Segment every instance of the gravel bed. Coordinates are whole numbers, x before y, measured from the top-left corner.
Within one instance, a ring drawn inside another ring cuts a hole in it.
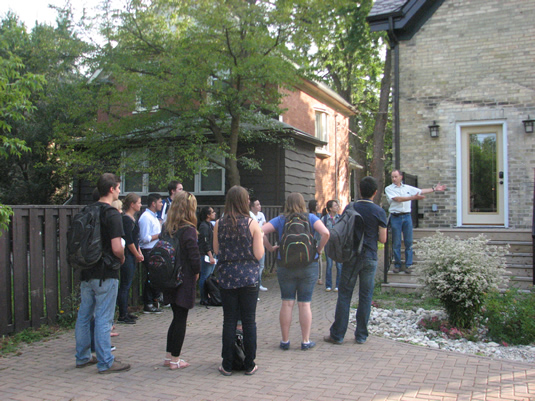
[[[485,328],[477,330],[480,341],[475,342],[464,339],[457,340],[445,338],[443,333],[418,327],[418,322],[425,318],[431,318],[435,316],[442,320],[446,318],[445,312],[441,310],[425,310],[421,308],[414,310],[389,310],[372,307],[368,328],[370,334],[412,344],[424,346],[435,349],[440,349],[495,358],[535,363],[535,346],[504,346],[485,338]],[[353,326],[355,324],[355,314],[351,313]]]

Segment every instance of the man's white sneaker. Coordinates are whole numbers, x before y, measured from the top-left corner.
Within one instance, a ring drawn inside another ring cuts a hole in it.
[[[261,284],[259,287],[260,292],[261,291],[268,291],[268,289],[267,288],[262,286]]]

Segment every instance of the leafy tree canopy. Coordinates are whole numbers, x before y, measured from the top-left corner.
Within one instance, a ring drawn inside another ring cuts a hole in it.
[[[124,11],[113,11],[107,6],[99,20],[107,40],[97,60],[98,70],[92,83],[98,95],[101,114],[98,124],[87,125],[82,140],[71,142],[71,147],[80,145],[75,162],[81,170],[91,164],[95,173],[105,159],[110,163],[129,146],[151,150],[139,159],[139,152],[125,153],[137,156],[123,158],[120,169],[141,168],[164,183],[172,177],[181,178],[205,167],[210,162],[224,164],[230,185],[239,184],[238,164],[254,169],[258,163],[251,151],[239,153],[238,144],[280,141],[275,133],[260,132],[257,128],[274,128],[276,123],[273,118],[280,114],[280,87],[291,88],[298,76],[294,62],[296,53],[288,44],[299,37],[299,17],[305,1],[181,0],[132,0]],[[147,154],[158,156],[146,161]]]

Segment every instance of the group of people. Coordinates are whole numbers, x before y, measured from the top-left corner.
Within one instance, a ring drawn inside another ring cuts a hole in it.
[[[206,303],[204,281],[217,267],[223,310],[222,363],[218,370],[224,377],[232,374],[236,332],[239,320],[243,328],[244,362],[245,375],[253,375],[257,370],[256,359],[256,310],[265,250],[273,252],[279,248],[270,243],[266,234],[275,233],[281,241],[287,217],[296,213],[307,216],[312,233],[317,239],[314,260],[304,267],[285,266],[278,253],[277,275],[282,301],[279,317],[281,332],[280,349],[290,350],[290,328],[294,306],[297,299],[301,332],[301,350],[307,351],[317,345],[310,338],[312,320],[311,301],[314,288],[319,279],[321,255],[330,235],[329,229],[337,220],[339,205],[337,201],[328,201],[325,216],[317,217],[316,204],[310,202],[309,211],[301,193],[291,193],[286,200],[283,213],[267,222],[257,199],[250,199],[248,191],[241,186],[233,186],[226,194],[224,213],[216,222],[214,208],[203,207],[197,220],[197,201],[194,195],[184,191],[180,183],[174,181],[169,184],[169,198],[163,201],[159,195],[149,195],[147,208],[136,225],[134,215],[141,209],[141,200],[138,195],[128,194],[124,200],[124,215],[109,207],[101,218],[103,251],[115,257],[121,264],[121,286],[118,285],[119,271],[106,269],[103,265],[81,273],[81,303],[76,326],[76,365],[80,367],[96,364],[100,374],[129,370],[130,365],[115,360],[110,350],[110,336],[115,310],[115,298],[119,307],[119,322],[135,323],[135,316],[128,313],[127,299],[136,263],[147,260],[149,251],[163,232],[179,240],[181,261],[183,265],[183,284],[176,289],[165,291],[161,294],[145,280],[144,313],[161,313],[158,303],[169,304],[173,312],[173,318],[168,330],[166,353],[163,364],[173,370],[190,366],[180,356],[185,336],[188,311],[195,305],[196,283],[200,281],[201,303]],[[337,267],[336,287],[338,291],[335,319],[324,341],[335,344],[341,344],[347,331],[351,298],[358,277],[359,283],[359,301],[355,341],[361,345],[368,337],[367,325],[370,313],[377,259],[377,242],[386,242],[386,212],[372,201],[377,194],[377,182],[371,177],[365,177],[360,184],[361,199],[350,206],[363,216],[365,227],[364,245],[361,253]],[[100,204],[109,204],[118,199],[120,191],[120,178],[110,173],[101,176],[97,184]],[[91,354],[90,320],[94,320],[94,337],[96,357]],[[326,290],[332,289],[330,278],[326,276]],[[402,198],[388,198],[393,202],[407,202]],[[436,186],[430,191],[443,190],[444,186]],[[426,189],[412,196],[420,196]]]

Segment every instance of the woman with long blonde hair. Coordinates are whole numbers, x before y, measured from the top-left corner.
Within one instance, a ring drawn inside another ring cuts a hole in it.
[[[278,260],[277,275],[280,287],[282,303],[279,316],[281,329],[282,339],[280,343],[280,348],[287,351],[290,347],[289,331],[292,319],[292,313],[296,297],[299,311],[299,319],[302,335],[301,350],[307,350],[317,345],[310,338],[312,315],[310,304],[314,287],[318,279],[318,260],[329,237],[329,231],[316,215],[308,212],[303,196],[299,193],[291,193],[287,198],[283,214],[271,220],[261,227],[265,235],[276,231],[280,242],[286,221],[292,214],[299,214],[308,219],[312,236],[317,232],[321,237],[319,244],[317,244],[315,260],[306,267],[282,266],[280,262],[281,258],[279,253]],[[270,244],[266,237],[265,244],[268,251],[279,249]]]
[[[178,240],[180,248],[180,260],[183,266],[182,273],[182,284],[176,289],[163,291],[165,305],[170,303],[173,313],[173,319],[168,330],[166,352],[166,356],[164,360],[164,366],[168,366],[172,370],[186,368],[190,364],[179,358],[182,348],[185,336],[188,312],[194,306],[196,293],[196,282],[199,276],[200,266],[200,256],[197,241],[197,232],[196,228],[197,220],[196,215],[197,201],[195,196],[185,191],[181,191],[175,195],[168,212],[166,221],[163,227],[161,236],[169,235]]]
[[[213,247],[214,252],[219,255],[217,265],[224,317],[223,325],[222,354],[223,361],[218,371],[223,375],[229,377],[232,373],[232,367],[237,323],[240,315],[242,321],[245,358],[244,363],[245,375],[253,375],[259,367],[255,364],[256,352],[256,323],[255,318],[259,287],[259,261],[264,254],[263,235],[259,225],[249,214],[249,196],[247,190],[240,186],[233,186],[227,193],[223,217],[218,220],[214,228]]]

